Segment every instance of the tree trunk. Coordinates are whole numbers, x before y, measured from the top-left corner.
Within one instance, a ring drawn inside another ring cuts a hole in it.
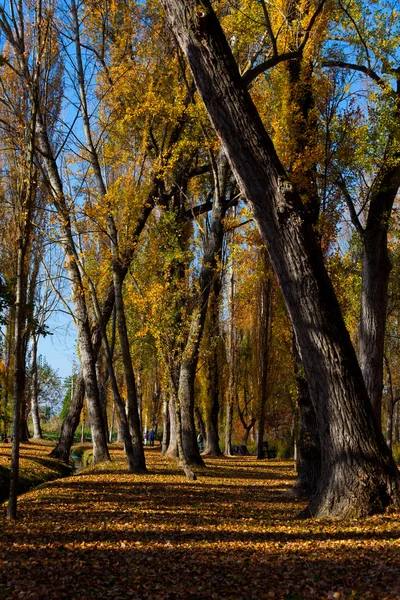
[[[137,398],[135,375],[133,370],[126,324],[122,291],[122,286],[123,276],[119,268],[118,260],[114,255],[113,262],[113,274],[115,294],[115,301],[117,322],[124,369],[124,374],[126,386],[128,407],[128,417],[131,435],[134,455],[135,473],[143,473],[147,472],[145,459]],[[112,229],[112,239],[114,246],[114,252],[116,249],[116,231],[114,226]]]
[[[168,448],[170,437],[170,427],[169,408],[169,404],[167,398],[165,398],[163,404],[163,432],[161,446],[162,446],[161,451],[162,455],[166,454]]]
[[[381,218],[378,222],[372,215],[368,217],[368,222],[374,221],[373,225],[367,227],[362,237],[363,245],[360,332],[359,359],[361,369],[368,393],[372,403],[376,420],[379,426],[381,425],[383,376],[384,350],[389,277],[391,266],[388,254],[387,243],[387,229]],[[372,204],[369,212],[373,211]]]
[[[267,281],[262,283],[260,298],[260,304],[258,312],[258,318],[259,332],[258,336],[257,361],[258,379],[259,383],[258,387],[259,407],[257,445],[257,459],[264,459],[264,450],[263,446],[266,415],[266,407],[268,395],[268,382],[270,355],[270,348],[272,333],[272,281],[270,276]],[[264,251],[264,264],[267,265],[267,258]]]
[[[21,375],[21,371],[24,367],[22,364],[23,357],[22,352],[22,342],[24,319],[23,308],[24,310],[24,253],[22,240],[20,240],[17,257],[16,298],[15,302],[14,333],[14,361],[13,394],[14,405],[13,412],[12,449],[10,472],[10,478],[9,497],[7,507],[7,519],[16,519],[17,507],[17,490],[19,474],[19,459],[21,411],[21,399],[24,392],[24,379]]]
[[[169,399],[169,413],[170,429],[170,433],[169,444],[165,453],[165,455],[172,457],[177,457],[178,455],[177,435],[176,426],[176,422],[175,413],[176,411],[175,406],[176,402],[175,401],[175,397],[173,393],[171,393]]]
[[[203,440],[206,440],[206,430],[203,418],[200,411],[198,407],[196,407],[195,412],[195,414],[197,422],[197,431],[202,434]]]
[[[226,456],[231,456],[233,415],[233,410],[236,393],[236,371],[237,367],[236,360],[237,354],[235,329],[234,324],[234,291],[235,287],[234,270],[234,266],[232,263],[229,284],[230,286],[229,291],[230,313],[228,340],[228,388],[226,402],[225,435],[225,445],[224,452]]]
[[[31,411],[33,423],[34,433],[32,437],[42,439],[42,434],[39,415],[38,392],[39,392],[38,385],[37,353],[37,344],[38,340],[36,335],[32,335],[32,390],[31,407]]]
[[[296,497],[309,499],[315,494],[321,474],[321,456],[317,426],[316,417],[309,391],[308,384],[305,378],[299,355],[294,343],[294,347],[295,365],[295,372],[298,388],[298,405],[300,413],[300,428],[299,437],[297,441],[296,465],[297,473],[297,479],[291,491],[292,495]]]
[[[214,176],[214,194],[212,210],[210,232],[206,242],[199,279],[199,292],[197,301],[193,311],[188,337],[184,351],[180,370],[178,396],[181,409],[183,446],[188,462],[204,466],[203,460],[200,455],[197,439],[194,420],[194,392],[195,376],[198,362],[200,345],[203,333],[209,298],[212,287],[217,265],[217,258],[221,254],[224,231],[222,222],[225,215],[227,203],[225,198],[228,170],[228,166],[225,154],[221,151],[213,166]]]
[[[309,516],[356,517],[383,511],[390,504],[399,502],[399,473],[375,420],[362,375],[312,228],[307,221],[300,197],[289,181],[240,75],[232,53],[209,1],[203,0],[200,10],[195,0],[162,0],[162,4],[191,67],[196,83],[214,126],[222,142],[241,191],[246,198],[266,244],[292,320],[315,411],[320,441],[323,470],[316,493],[304,514]]]
[[[394,416],[394,442],[396,445],[400,444],[400,402],[396,404]]]
[[[206,412],[206,430],[204,455],[213,456],[221,456],[222,452],[219,445],[218,423],[220,407],[219,398],[220,391],[219,370],[219,357],[218,346],[220,330],[219,329],[219,300],[221,288],[221,278],[220,274],[216,274],[213,283],[213,292],[210,300],[208,313],[209,317],[208,338],[208,345],[212,347],[207,354],[206,361],[207,377],[207,397],[209,402]]]
[[[254,426],[256,422],[256,418],[252,418],[250,422],[245,428],[245,429],[244,433],[242,437],[242,445],[243,445],[247,446],[248,442],[249,435]]]
[[[80,417],[84,401],[85,393],[83,374],[80,372],[76,378],[71,402],[68,408],[68,411],[61,428],[60,438],[55,448],[51,451],[50,455],[52,458],[56,458],[68,464],[69,460],[70,451],[74,441],[74,435],[80,421]]]

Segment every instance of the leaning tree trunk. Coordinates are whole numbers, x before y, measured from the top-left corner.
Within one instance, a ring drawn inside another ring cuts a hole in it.
[[[69,462],[70,451],[74,441],[74,435],[80,421],[80,417],[84,401],[85,391],[84,381],[82,372],[77,375],[74,387],[74,391],[71,400],[67,413],[62,425],[59,441],[50,454],[51,458],[56,458],[66,463]]]
[[[246,198],[266,244],[292,320],[316,415],[324,469],[316,493],[305,512],[307,516],[356,517],[382,511],[390,504],[399,502],[399,473],[376,422],[360,369],[313,230],[305,218],[301,199],[289,180],[239,73],[231,51],[209,0],[203,0],[200,6],[195,0],[161,0],[182,49],[187,57],[198,88],[213,124],[222,142],[241,191]]]
[[[61,243],[65,253],[73,299],[75,319],[77,330],[81,364],[85,385],[85,389],[92,432],[93,454],[93,464],[110,460],[107,444],[107,434],[102,416],[99,397],[99,393],[96,375],[95,360],[91,338],[89,319],[84,288],[81,276],[81,270],[73,236],[70,216],[57,163],[48,136],[42,115],[38,114],[36,126],[36,141],[45,166],[47,176],[53,196],[53,201],[60,220]]]
[[[119,263],[118,250],[118,241],[117,232],[112,214],[110,211],[107,215],[107,232],[110,238],[113,268],[113,279],[115,295],[115,304],[119,335],[123,361],[128,404],[128,415],[130,430],[127,426],[126,419],[114,374],[110,353],[107,360],[108,370],[112,383],[115,402],[120,413],[121,426],[123,427],[125,448],[127,453],[129,468],[136,473],[146,472],[146,470],[138,410],[135,380],[131,361],[128,337],[126,327],[122,291],[122,283],[127,270]],[[72,0],[71,9],[73,20],[73,29],[75,37],[75,46],[77,66],[77,73],[83,125],[87,147],[89,161],[93,170],[99,192],[104,202],[107,192],[96,146],[93,140],[85,86],[85,72],[82,55],[77,4]],[[103,343],[108,347],[105,325],[102,330]],[[96,318],[101,319],[101,313]]]
[[[217,261],[221,254],[224,231],[223,224],[227,203],[225,197],[227,184],[228,166],[225,154],[222,151],[213,163],[214,181],[214,193],[210,231],[205,247],[199,279],[199,294],[193,312],[188,336],[182,359],[179,378],[178,399],[181,408],[182,426],[182,436],[183,446],[188,462],[203,465],[205,465],[200,455],[195,428],[194,417],[194,390],[195,378],[199,356],[199,352],[208,306],[208,302],[214,279],[216,275]]]

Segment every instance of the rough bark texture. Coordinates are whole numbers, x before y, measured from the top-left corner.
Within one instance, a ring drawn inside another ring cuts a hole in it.
[[[367,390],[373,406],[375,417],[380,426],[381,421],[385,332],[386,325],[389,277],[391,269],[387,243],[387,232],[393,206],[400,183],[400,166],[388,170],[376,183],[372,191],[366,226],[361,237],[363,244],[360,334],[359,360]]]
[[[354,517],[382,511],[390,504],[399,502],[399,473],[375,420],[360,369],[313,231],[305,218],[300,197],[288,179],[251,99],[241,79],[229,46],[208,0],[198,3],[194,0],[161,0],[180,44],[188,59],[196,84],[223,145],[242,192],[248,201],[268,250],[292,320],[316,415],[321,447],[321,456],[324,467],[316,494],[311,501],[305,514],[309,516]]]

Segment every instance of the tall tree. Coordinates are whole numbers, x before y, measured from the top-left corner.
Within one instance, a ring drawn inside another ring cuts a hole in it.
[[[317,516],[344,516],[364,515],[383,510],[390,504],[399,502],[399,476],[398,471],[375,420],[359,366],[312,228],[304,217],[304,208],[298,193],[289,180],[241,78],[230,48],[210,3],[206,0],[200,3],[193,0],[162,0],[163,7],[190,65],[197,87],[220,139],[242,192],[247,199],[265,241],[293,323],[309,385],[317,419],[324,469],[316,494],[310,502],[307,514]]]

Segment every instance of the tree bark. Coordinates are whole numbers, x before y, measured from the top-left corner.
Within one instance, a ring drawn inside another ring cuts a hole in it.
[[[36,335],[32,335],[32,388],[31,407],[31,411],[33,423],[34,431],[33,437],[36,438],[42,439],[42,434],[39,413],[38,393],[39,393],[38,379],[37,358],[37,347],[38,339]]]
[[[389,278],[391,267],[388,249],[387,233],[394,202],[400,185],[400,165],[388,169],[373,186],[366,225],[361,237],[363,245],[360,332],[359,355],[360,366],[369,396],[371,400],[378,425],[381,427],[383,375],[385,335],[387,312]]]
[[[172,457],[177,457],[178,455],[177,435],[176,426],[176,420],[175,397],[173,393],[171,393],[169,399],[169,410],[170,432],[169,443],[165,453],[165,455]]]
[[[168,400],[166,397],[163,402],[163,414],[162,412],[163,420],[163,432],[161,446],[161,450],[162,456],[166,454],[168,448],[170,437],[170,426],[169,409],[169,405]]]
[[[206,429],[204,455],[211,456],[221,456],[222,452],[219,445],[219,440],[218,423],[220,407],[219,398],[220,393],[219,360],[218,344],[220,335],[219,320],[219,302],[221,287],[221,276],[218,272],[214,277],[213,286],[213,291],[209,302],[208,319],[209,317],[208,334],[208,346],[212,346],[207,354],[205,367],[207,371],[207,396],[209,403],[206,409]]]
[[[25,255],[23,246],[22,235],[21,236],[18,249],[17,260],[16,295],[15,303],[14,340],[14,364],[13,387],[13,398],[14,402],[13,415],[12,446],[12,450],[10,472],[10,478],[9,497],[7,507],[7,519],[16,519],[17,509],[17,491],[19,472],[19,459],[21,411],[22,406],[21,399],[24,392],[24,379],[21,375],[21,369],[24,369],[22,350],[22,340],[24,320],[24,287],[23,283],[24,277],[24,263]]]
[[[296,467],[298,475],[295,483],[290,493],[295,497],[310,499],[315,494],[321,474],[321,456],[315,411],[310,396],[308,384],[305,378],[303,368],[300,359],[299,353],[294,344],[295,372],[298,388],[298,405],[300,413],[300,430],[297,444]]]
[[[200,345],[203,333],[209,298],[216,272],[217,260],[221,253],[224,231],[222,222],[225,215],[227,203],[225,196],[228,171],[228,164],[225,156],[222,151],[218,158],[213,162],[214,180],[214,192],[210,232],[206,242],[199,279],[199,289],[198,298],[194,308],[188,336],[182,359],[179,379],[178,400],[181,407],[183,447],[188,461],[197,464],[204,465],[198,447],[194,419],[194,386],[199,354]]]
[[[187,59],[212,122],[222,142],[241,190],[248,201],[268,250],[292,320],[316,415],[324,469],[315,494],[303,516],[357,517],[383,511],[392,503],[399,504],[399,473],[375,420],[362,375],[312,228],[305,217],[300,197],[287,177],[247,90],[241,79],[229,45],[209,1],[183,0],[162,0],[162,4]]]

